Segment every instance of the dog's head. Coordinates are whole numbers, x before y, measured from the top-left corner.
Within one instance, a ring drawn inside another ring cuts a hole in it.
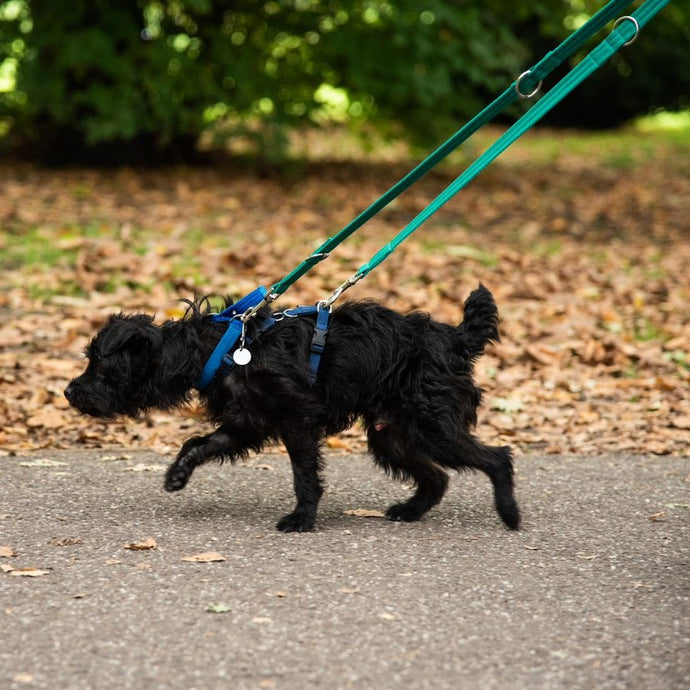
[[[160,328],[154,325],[152,317],[142,314],[128,316],[124,315],[112,316],[86,349],[88,364],[84,373],[70,382],[64,393],[71,406],[86,414],[97,417],[111,418],[120,415],[135,416],[156,403],[152,398],[152,380],[162,347],[162,337]]]

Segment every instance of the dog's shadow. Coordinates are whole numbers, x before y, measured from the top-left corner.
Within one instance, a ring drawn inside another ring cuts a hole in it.
[[[184,491],[169,494],[162,491],[153,508],[157,517],[173,521],[182,519],[187,523],[201,524],[210,522],[266,528],[294,509],[294,496],[289,463],[257,461],[232,467],[206,467],[198,471]],[[412,491],[411,487],[392,482],[385,475],[372,471],[366,485],[351,483],[337,473],[330,477],[326,472],[326,491],[320,504],[316,530],[324,527],[349,529],[356,525],[382,526],[409,528],[413,525],[469,529],[494,523],[495,517],[491,505],[491,491],[489,485],[482,487],[484,478],[477,478],[476,486],[464,487],[466,476],[461,483],[451,481],[447,497],[418,522],[392,523],[382,518],[388,506],[406,499]],[[379,515],[371,519],[363,519],[359,511],[375,511]],[[466,495],[478,492],[485,495],[479,499]]]

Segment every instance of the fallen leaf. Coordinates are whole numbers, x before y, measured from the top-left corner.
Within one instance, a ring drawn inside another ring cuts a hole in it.
[[[128,467],[124,468],[124,471],[129,472],[162,472],[166,470],[166,465],[149,465],[140,463],[132,467]]]
[[[8,564],[1,563],[0,566],[0,570],[5,573],[8,573],[14,570],[14,567]]]
[[[348,451],[348,452],[352,450],[351,445],[349,442],[342,438],[337,436],[329,436],[326,440],[327,447],[332,449],[336,449]]]
[[[180,558],[182,561],[202,563],[217,562],[225,561],[227,559],[218,552],[206,552]]]
[[[12,576],[25,577],[31,577],[31,578],[44,576],[51,572],[48,570],[44,570],[31,567],[26,567],[28,568],[13,569],[8,573]]]
[[[65,425],[65,417],[62,412],[54,408],[46,408],[29,417],[26,421],[27,426],[33,428],[40,427],[48,429],[58,429]]]
[[[119,454],[115,455],[105,455],[98,458],[100,460],[105,462],[130,460],[133,456],[130,454]]]
[[[34,468],[50,468],[63,467],[68,466],[68,463],[61,461],[51,459],[47,458],[37,458],[37,459],[21,462],[19,464],[20,466]]]
[[[0,557],[7,558],[14,557],[18,556],[18,553],[8,546],[0,546]]]
[[[490,408],[496,410],[507,413],[513,413],[522,411],[524,407],[522,401],[516,398],[507,398],[493,397],[490,402]]]
[[[363,509],[352,509],[344,511],[345,515],[368,518],[385,518],[385,514],[382,512],[377,510]]]
[[[663,510],[656,513],[652,514],[648,516],[648,519],[652,521],[663,521],[666,515],[666,512],[667,511]]]
[[[19,673],[14,675],[12,680],[17,683],[21,683],[28,684],[33,683],[34,679],[33,675],[29,673]]]
[[[67,538],[54,539],[48,542],[51,545],[60,547],[67,546],[82,544],[82,538],[73,537],[65,537]]]
[[[378,614],[378,617],[384,620],[392,621],[398,619],[396,618],[398,617],[393,614],[387,613],[386,612]]]
[[[688,430],[690,429],[690,415],[683,415],[674,417],[670,420],[671,427],[672,426],[679,429]]]
[[[207,606],[205,610],[212,613],[225,613],[231,611],[231,607],[226,604],[222,603],[212,603]]]
[[[150,537],[141,542],[137,542],[126,544],[123,548],[134,551],[149,550],[155,549],[157,547],[157,543],[155,539]]]

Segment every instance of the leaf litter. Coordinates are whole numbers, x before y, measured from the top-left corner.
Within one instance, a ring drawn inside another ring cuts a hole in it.
[[[221,562],[227,559],[218,552],[204,552],[198,554],[182,557],[181,560],[187,562],[202,563]]]
[[[690,407],[690,253],[687,249],[690,202],[690,158],[659,146],[654,155],[623,171],[565,151],[547,163],[531,161],[518,153],[495,165],[428,222],[346,297],[377,299],[398,310],[422,309],[451,324],[461,321],[463,301],[480,280],[494,292],[501,315],[502,340],[477,363],[477,378],[485,393],[478,433],[489,443],[508,442],[521,452],[590,453],[617,451],[679,455],[688,454]],[[204,431],[203,412],[197,402],[175,413],[152,412],[138,421],[120,420],[108,423],[83,417],[69,409],[62,392],[69,379],[83,370],[83,349],[111,311],[144,310],[160,319],[179,318],[185,311],[180,299],[208,294],[240,296],[260,284],[271,285],[406,172],[405,165],[318,162],[308,166],[304,178],[257,177],[230,168],[97,171],[74,169],[52,172],[21,164],[3,164],[0,212],[2,255],[0,259],[0,447],[15,453],[52,448],[146,448],[172,454],[187,437]],[[430,174],[355,235],[281,299],[280,305],[311,304],[328,294],[421,210],[458,172],[449,168]],[[329,452],[351,452],[365,448],[365,433],[358,427],[328,440]],[[52,466],[39,460],[32,467]]]
[[[157,548],[157,543],[154,537],[149,537],[140,542],[134,542],[123,545],[123,548],[128,550],[135,551],[145,551],[152,550]]]

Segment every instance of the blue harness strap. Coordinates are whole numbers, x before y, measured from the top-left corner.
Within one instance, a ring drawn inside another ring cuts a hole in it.
[[[322,307],[316,306],[317,313],[317,317],[311,343],[309,363],[312,383],[316,382],[322,354],[325,350],[326,340],[328,331],[330,312],[329,308]]]
[[[310,370],[310,379],[312,384],[316,382],[322,356],[325,349],[330,317],[330,309],[320,305],[313,306],[303,306],[286,310],[280,314],[284,317],[289,317],[289,318],[316,314],[317,317],[310,346],[309,364]],[[279,320],[281,315],[277,315]]]
[[[240,317],[263,300],[267,293],[266,287],[261,286],[218,314],[211,315],[211,320],[218,323],[227,323],[227,329],[218,343],[204,366],[197,389],[203,391],[221,368],[227,374],[237,365],[230,352],[241,338],[244,325]],[[329,308],[317,306],[304,306],[285,310],[265,319],[260,323],[257,335],[268,330],[283,318],[317,314],[316,322],[310,347],[309,365],[310,369],[310,379],[312,383],[316,381],[322,355],[325,349],[330,313]],[[252,338],[248,338],[243,342],[246,346],[252,342]]]
[[[203,368],[201,377],[197,387],[201,392],[207,387],[217,372],[231,348],[236,344],[242,333],[243,324],[240,318],[245,312],[260,303],[268,292],[265,287],[261,286],[256,289],[219,313],[211,316],[212,321],[219,323],[228,323],[227,330],[216,346]]]

